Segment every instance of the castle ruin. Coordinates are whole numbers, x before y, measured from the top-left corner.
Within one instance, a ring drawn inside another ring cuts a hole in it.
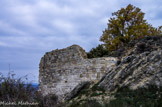
[[[87,55],[84,49],[77,45],[72,45],[72,46],[62,49],[58,50],[54,50],[50,52],[47,52],[41,59],[39,67],[39,89],[44,96],[50,94],[55,94],[62,98],[68,93],[72,91],[79,83],[87,81],[99,81],[108,69],[110,69],[116,65],[117,59],[113,57],[106,57],[89,59],[88,60]]]

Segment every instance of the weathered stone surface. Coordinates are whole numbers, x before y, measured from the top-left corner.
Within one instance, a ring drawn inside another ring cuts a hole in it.
[[[119,87],[127,86],[132,89],[136,89],[140,87],[146,87],[149,85],[151,85],[162,86],[162,37],[146,37],[138,42],[134,47],[127,52],[125,56],[123,56],[119,65],[112,69],[108,71],[106,75],[102,81],[100,82],[99,86],[104,88],[109,91],[113,91],[117,89]]]
[[[76,86],[82,82],[87,81],[96,81],[100,80],[107,70],[112,69],[112,67],[114,67],[117,61],[117,59],[112,57],[95,58],[91,59],[87,59],[87,56],[85,52],[80,46],[76,45],[72,45],[72,46],[62,49],[58,50],[56,50],[46,53],[42,58],[40,62],[39,71],[39,88],[43,95],[47,95],[53,93],[57,95],[61,98],[64,98],[65,95],[73,90]]]

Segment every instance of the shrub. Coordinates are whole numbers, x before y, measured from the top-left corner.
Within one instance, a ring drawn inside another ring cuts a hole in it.
[[[103,107],[102,104],[101,104],[95,100],[85,100],[78,102],[74,102],[73,100],[73,103],[68,107]]]
[[[18,102],[23,102],[34,103],[38,103],[34,106],[43,107],[57,107],[61,105],[61,104],[58,100],[57,96],[53,94],[54,95],[42,96],[41,94],[37,89],[32,86],[32,83],[25,84],[25,81],[21,80],[23,79],[21,78],[16,79],[14,76],[16,75],[14,74],[10,72],[9,72],[7,77],[4,77],[0,72],[0,101],[9,102],[14,102],[18,104]]]
[[[88,58],[94,58],[107,56],[109,53],[107,49],[102,45],[98,45],[96,48],[92,48],[87,54]]]
[[[153,86],[152,85],[148,86],[148,88],[140,88],[136,90],[130,90],[129,88],[125,87],[119,89],[114,95],[115,95],[115,99],[110,101],[110,103],[106,104],[105,105],[109,107],[141,107],[139,106],[144,107],[162,107],[162,102],[161,104],[162,98],[162,87],[158,88],[160,87]]]

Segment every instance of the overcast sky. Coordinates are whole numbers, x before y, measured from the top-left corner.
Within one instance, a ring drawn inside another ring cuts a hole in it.
[[[0,0],[0,61],[0,72],[6,75],[9,70],[9,63],[10,65],[10,70],[15,72],[18,77],[23,76],[27,74],[29,75],[29,81],[38,82],[39,67],[39,63],[42,56],[47,52],[58,48],[59,49],[64,48],[73,44],[77,44],[84,48],[87,51],[96,46],[100,43],[99,39],[102,34],[102,32],[107,26],[108,19],[111,17],[111,13],[117,11],[122,7],[126,7],[129,3],[142,9],[145,14],[145,19],[151,24],[155,27],[162,25],[162,0]]]

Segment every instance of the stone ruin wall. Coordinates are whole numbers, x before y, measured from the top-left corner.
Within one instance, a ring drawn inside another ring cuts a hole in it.
[[[116,58],[111,57],[95,58],[91,59],[87,59],[87,56],[85,50],[83,50],[80,46],[76,45],[72,45],[72,46],[62,49],[58,50],[50,51],[52,52],[47,52],[41,59],[39,67],[39,88],[42,94],[45,95],[51,94],[53,93],[59,96],[64,97],[65,94],[70,92],[71,91],[80,83],[84,81],[96,81],[100,80],[107,70],[107,69],[111,69],[116,64],[117,60]]]

